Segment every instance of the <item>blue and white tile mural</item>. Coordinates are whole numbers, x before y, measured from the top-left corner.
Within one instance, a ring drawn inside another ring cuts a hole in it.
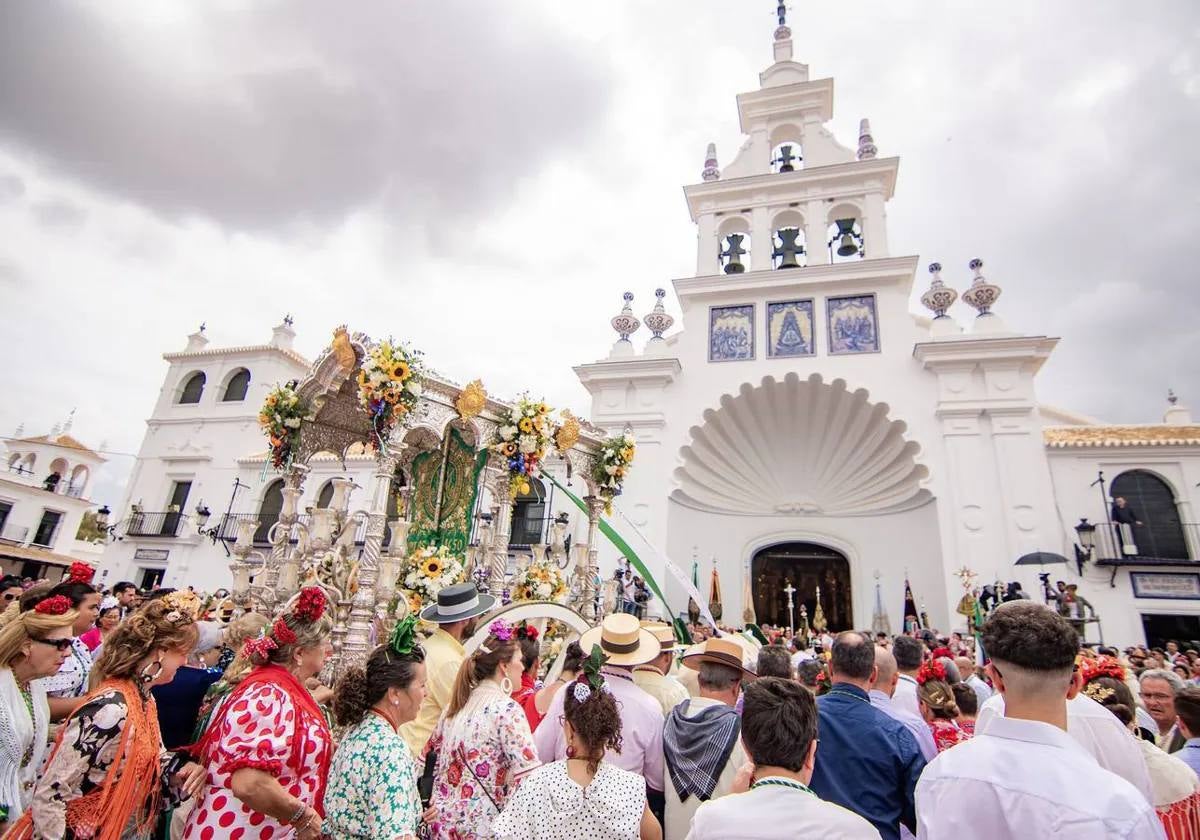
[[[812,298],[794,301],[772,302],[767,304],[767,349],[769,358],[815,356],[814,309]]]
[[[867,353],[880,352],[880,346],[876,302],[874,294],[826,298],[826,309],[830,354]]]
[[[754,356],[754,305],[735,305],[734,306],[714,307],[710,309],[709,361],[717,361],[753,360]]]

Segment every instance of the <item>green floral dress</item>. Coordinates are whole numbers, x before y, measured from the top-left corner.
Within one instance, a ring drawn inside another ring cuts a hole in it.
[[[378,838],[415,838],[422,811],[417,789],[417,776],[411,755],[404,741],[381,716],[369,711],[363,721],[347,732],[339,744],[330,769],[324,802],[325,814],[324,830],[336,840],[374,840]]]

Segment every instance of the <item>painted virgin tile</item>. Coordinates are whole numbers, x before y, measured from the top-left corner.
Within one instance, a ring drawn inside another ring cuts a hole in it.
[[[826,298],[826,309],[830,354],[872,353],[880,351],[880,345],[875,295],[871,294],[851,296]]]
[[[812,299],[767,303],[767,349],[769,358],[815,356],[814,305]]]
[[[735,306],[715,307],[710,309],[709,361],[719,361],[752,360],[754,356],[754,305],[736,305]]]

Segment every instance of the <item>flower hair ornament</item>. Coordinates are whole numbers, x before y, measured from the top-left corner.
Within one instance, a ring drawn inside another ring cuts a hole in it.
[[[513,624],[503,619],[497,618],[488,625],[488,631],[490,636],[504,642],[508,642],[513,640],[516,634],[516,629]],[[494,651],[484,644],[481,644],[478,650],[485,654],[490,654]]]
[[[277,618],[272,626],[271,635],[278,644],[285,645],[295,644],[298,638],[295,633],[287,624],[283,617]]]
[[[580,674],[572,688],[573,697],[577,702],[582,703],[589,699],[594,692],[606,692],[611,694],[611,689],[603,677],[601,670],[607,659],[599,645],[595,643],[590,654],[581,664]]]
[[[931,660],[922,664],[918,672],[916,677],[918,684],[924,685],[928,680],[946,681],[946,670],[944,664],[939,660]]]
[[[302,589],[296,603],[291,612],[298,619],[307,623],[317,622],[323,615],[328,603],[328,599],[323,589],[317,586],[310,586]]]
[[[86,583],[90,584],[95,574],[96,568],[90,565],[79,561],[70,564],[66,582],[75,583]]]
[[[200,598],[193,591],[177,591],[168,594],[161,599],[168,611],[164,613],[164,619],[173,624],[185,624],[195,621],[201,606]]]
[[[523,638],[531,641],[535,641],[538,639],[539,635],[537,628],[524,623],[523,623],[517,627],[516,631],[518,638]]]
[[[1087,684],[1084,689],[1084,693],[1090,698],[1095,701],[1102,704],[1116,693],[1114,688],[1102,686],[1098,683],[1093,682]]]
[[[1082,679],[1085,684],[1099,677],[1109,677],[1119,681],[1124,681],[1126,676],[1124,667],[1116,660],[1110,657],[1104,657],[1095,661],[1084,661],[1080,669]]]
[[[416,637],[416,627],[418,619],[416,614],[410,614],[395,625],[388,642],[388,647],[391,652],[401,656],[410,655],[417,646]]]
[[[34,607],[34,612],[44,615],[52,615],[56,616],[66,614],[72,607],[70,599],[64,595],[57,595],[43,600]]]

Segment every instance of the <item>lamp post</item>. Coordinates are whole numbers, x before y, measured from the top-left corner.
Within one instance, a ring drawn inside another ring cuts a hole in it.
[[[197,528],[197,533],[201,536],[206,536],[215,544],[220,541],[227,556],[231,556],[230,550],[221,533],[224,523],[228,521],[237,492],[241,489],[247,489],[251,486],[241,482],[239,477],[235,477],[233,487],[227,508],[227,512],[221,523],[211,528],[205,528],[212,515],[211,511],[202,499],[195,509]]]
[[[1081,519],[1074,529],[1077,533],[1078,545],[1073,546],[1079,572],[1082,576],[1084,563],[1094,558],[1096,525],[1089,523],[1086,517]]]
[[[96,512],[95,517],[95,524],[98,530],[107,537],[122,541],[124,538],[116,533],[119,523],[110,524],[111,511],[107,504],[103,504]]]

